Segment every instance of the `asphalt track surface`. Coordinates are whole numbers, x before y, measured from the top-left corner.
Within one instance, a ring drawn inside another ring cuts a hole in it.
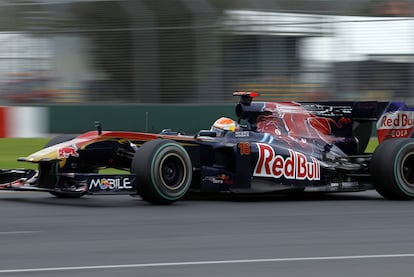
[[[374,192],[326,195],[253,197],[194,197],[170,206],[153,206],[131,196],[88,196],[78,199],[58,199],[48,194],[25,192],[0,192],[0,276],[199,276],[388,276],[412,276],[414,260],[414,201],[386,201]]]

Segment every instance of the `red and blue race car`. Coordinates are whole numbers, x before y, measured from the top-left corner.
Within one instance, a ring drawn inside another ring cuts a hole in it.
[[[38,170],[22,169],[0,169],[0,190],[45,191],[59,197],[80,197],[86,194],[122,194],[139,195],[143,200],[156,204],[168,204],[181,199],[190,191],[240,193],[315,192],[353,192],[374,189],[387,199],[407,200],[414,198],[414,109],[403,102],[355,101],[300,102],[265,102],[253,101],[259,94],[251,92],[235,92],[240,99],[235,108],[237,127],[219,132],[215,128],[200,131],[192,136],[166,130],[158,134],[137,132],[103,131],[99,123],[96,130],[76,136],[62,135],[54,138],[41,150],[18,160],[38,164]],[[376,129],[379,145],[373,153],[365,153],[366,146]],[[113,168],[122,170],[114,174],[101,173],[104,168]]]

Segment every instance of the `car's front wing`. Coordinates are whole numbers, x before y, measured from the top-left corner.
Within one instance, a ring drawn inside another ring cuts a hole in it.
[[[101,194],[136,194],[137,192],[138,186],[135,174],[106,174],[84,173],[62,173],[58,175],[56,184],[46,187],[40,187],[37,182],[39,175],[37,170],[25,169],[14,169],[10,170],[0,170],[0,190],[31,191],[39,191],[76,193]]]

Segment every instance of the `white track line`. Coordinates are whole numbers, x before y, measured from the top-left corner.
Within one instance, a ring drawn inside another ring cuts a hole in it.
[[[39,233],[39,231],[0,231],[0,235],[9,235],[24,234],[28,234]]]
[[[252,259],[228,260],[203,261],[185,262],[148,263],[136,264],[103,265],[89,266],[54,267],[40,268],[14,269],[8,269],[0,270],[0,273],[11,273],[34,272],[57,271],[63,271],[103,269],[135,268],[152,267],[179,266],[204,265],[219,264],[230,264],[253,263],[276,262],[284,262],[307,261],[316,261],[339,260],[364,259],[393,258],[414,257],[414,254],[386,254],[382,255],[367,255],[345,256],[309,257],[287,258]]]

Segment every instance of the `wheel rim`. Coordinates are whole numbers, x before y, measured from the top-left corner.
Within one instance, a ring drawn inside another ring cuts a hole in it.
[[[174,153],[165,156],[161,161],[159,170],[160,175],[163,186],[169,190],[174,191],[179,190],[185,183],[185,177],[187,174],[184,160],[178,155]]]
[[[412,189],[414,189],[414,153],[408,155],[402,160],[401,173],[402,178],[405,184]]]

